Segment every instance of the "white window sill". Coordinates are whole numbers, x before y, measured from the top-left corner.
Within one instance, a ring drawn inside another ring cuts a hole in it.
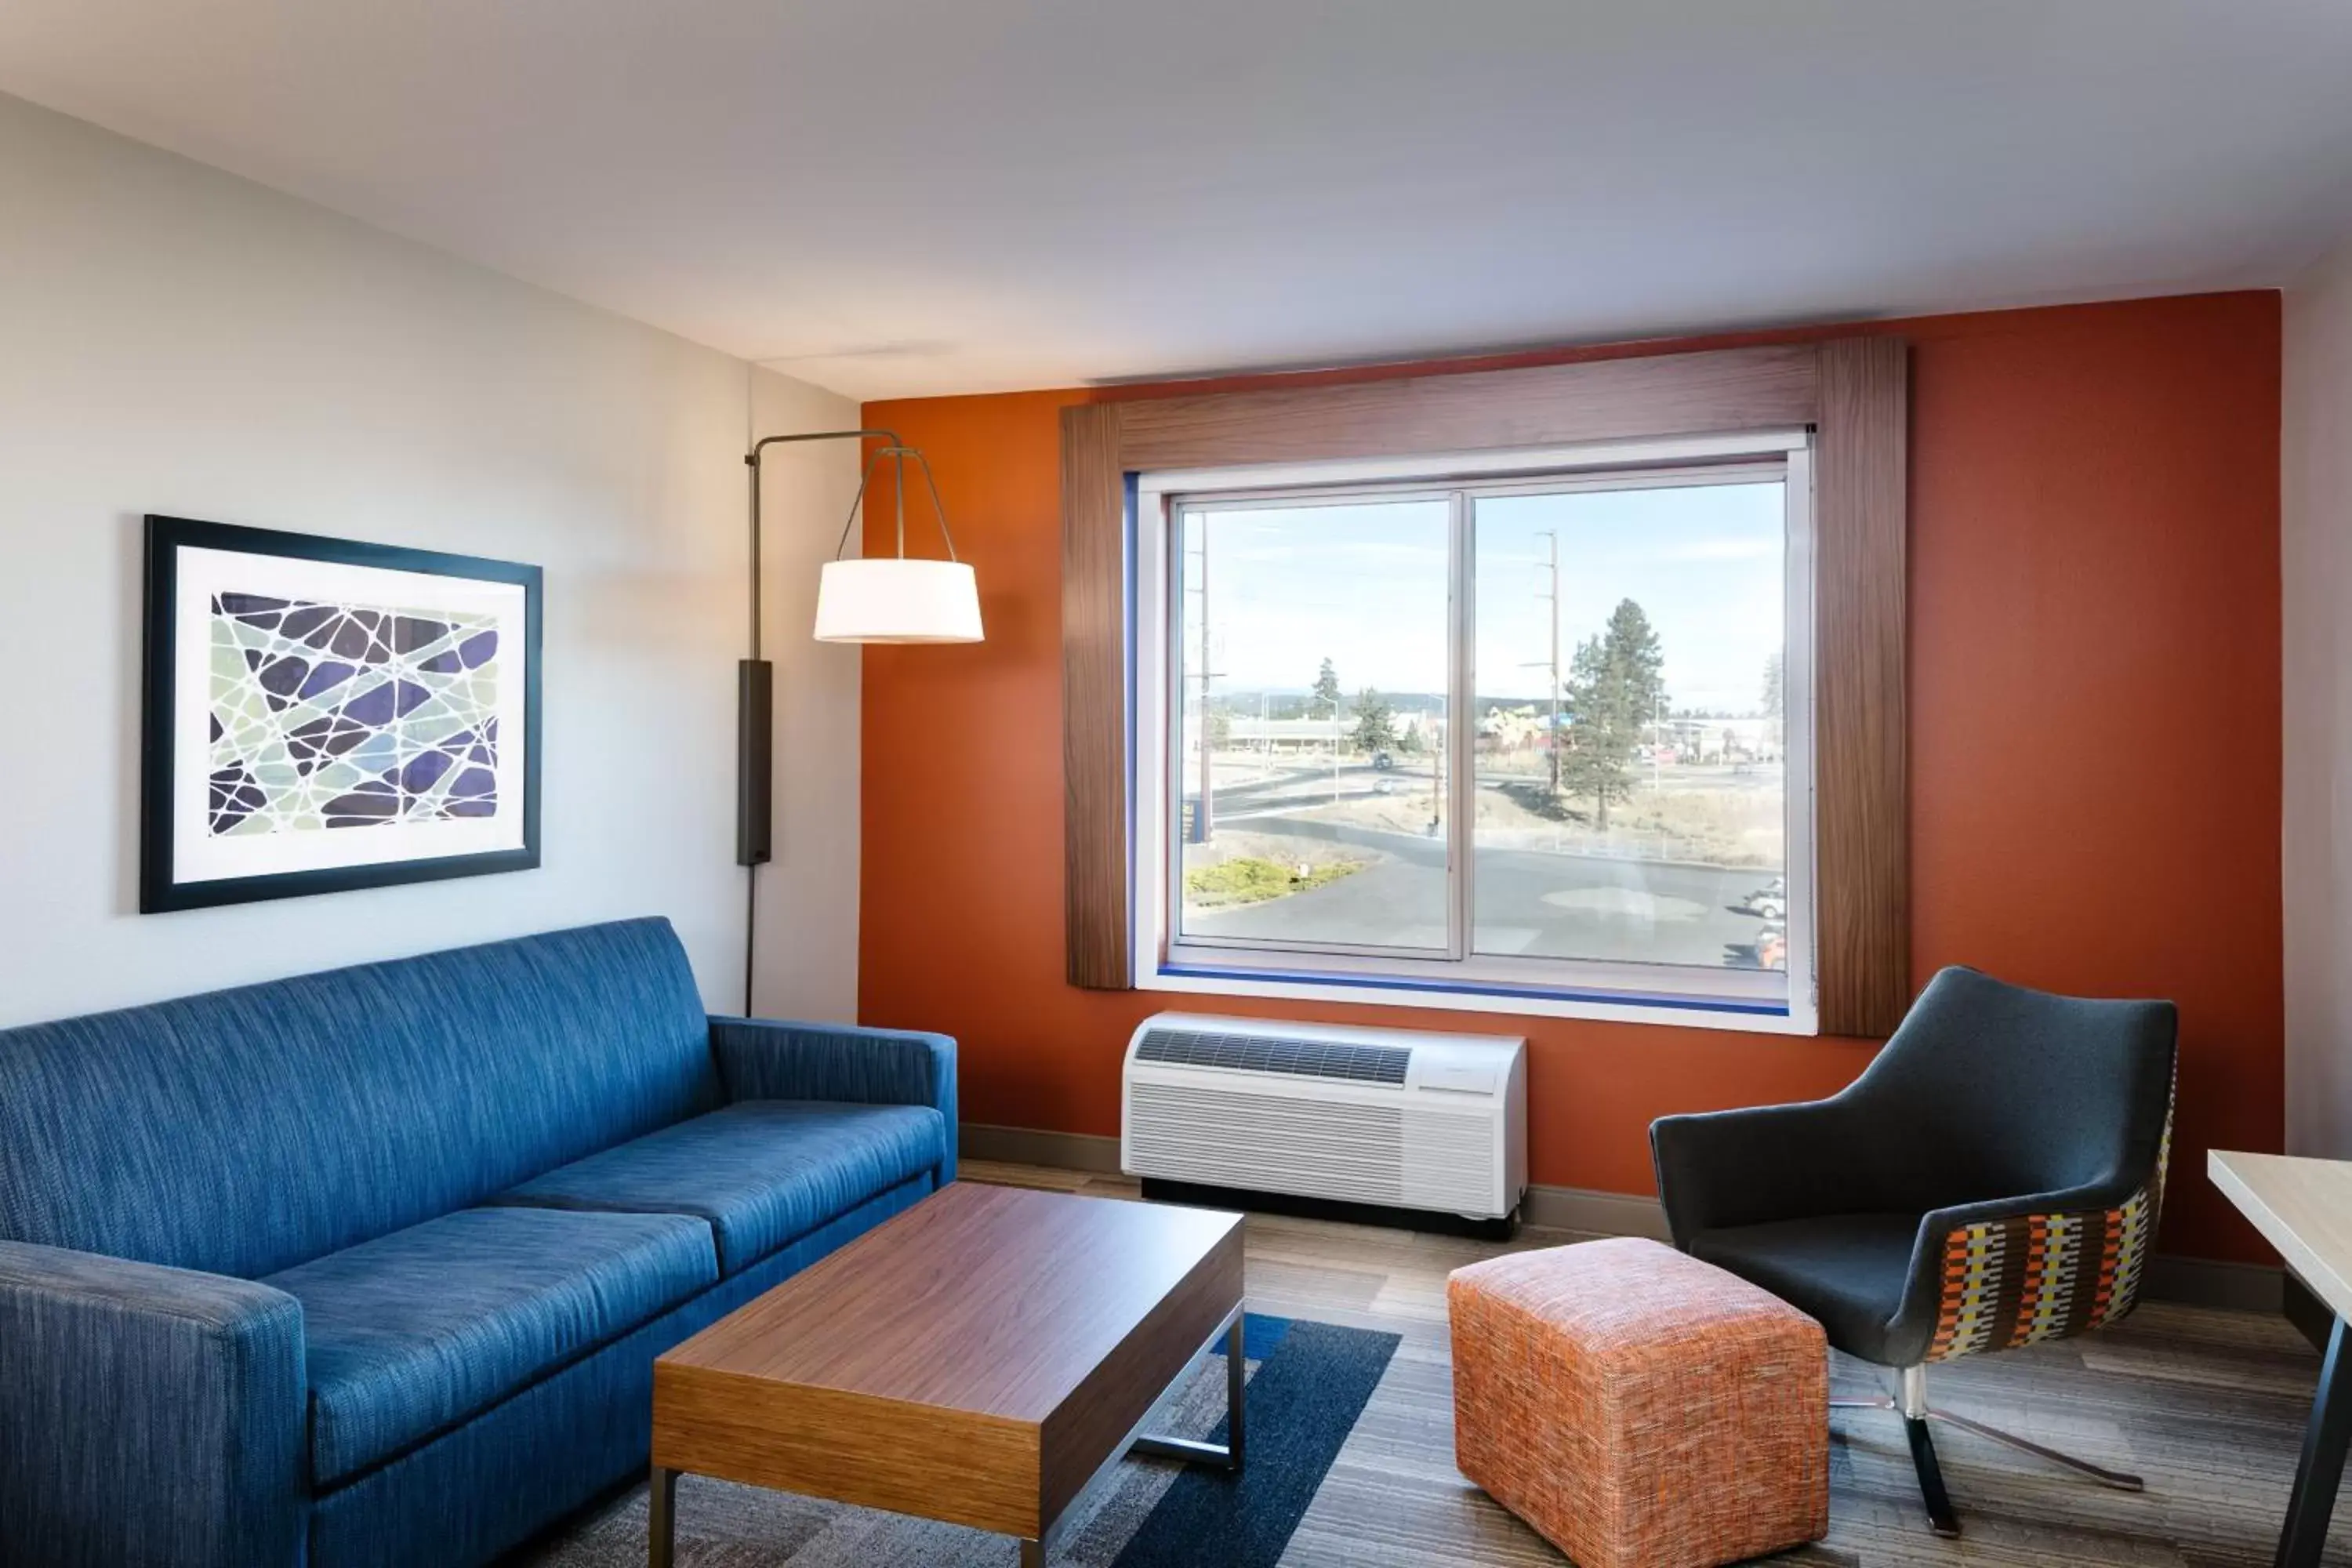
[[[1603,995],[1375,975],[1345,978],[1213,968],[1188,962],[1181,965],[1139,963],[1136,982],[1139,990],[1239,997],[1259,997],[1527,1016],[1573,1018],[1759,1034],[1813,1036],[1820,1032],[1811,1004],[1698,998],[1669,1001],[1619,1000]]]

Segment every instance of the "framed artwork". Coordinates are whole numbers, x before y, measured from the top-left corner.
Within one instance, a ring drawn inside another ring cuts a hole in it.
[[[539,865],[541,573],[537,566],[152,515],[146,519],[141,911],[156,912],[534,868]]]

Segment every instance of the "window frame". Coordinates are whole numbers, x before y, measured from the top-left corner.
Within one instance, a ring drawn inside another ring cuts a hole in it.
[[[1129,859],[1133,984],[1141,990],[1345,1002],[1810,1035],[1818,1033],[1814,713],[1815,484],[1812,432],[1795,428],[1716,436],[1138,472],[1133,478]],[[1786,485],[1783,687],[1789,955],[1785,1001],[1738,970],[1675,964],[1477,954],[1474,949],[1475,837],[1458,831],[1474,791],[1475,665],[1475,499],[1485,496],[1763,478],[1768,468]],[[1180,936],[1183,744],[1173,730],[1182,714],[1181,510],[1187,506],[1334,504],[1373,499],[1445,499],[1449,507],[1448,950],[1437,952]]]

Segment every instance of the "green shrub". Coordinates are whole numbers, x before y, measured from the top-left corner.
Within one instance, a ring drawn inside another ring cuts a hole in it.
[[[1184,876],[1188,902],[1200,906],[1254,903],[1322,886],[1357,871],[1364,862],[1354,860],[1339,860],[1309,868],[1300,876],[1295,868],[1258,857],[1241,857],[1189,869]]]

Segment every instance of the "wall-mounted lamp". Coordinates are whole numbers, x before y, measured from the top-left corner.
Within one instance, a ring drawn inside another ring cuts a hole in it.
[[[751,482],[751,656],[739,664],[739,772],[738,864],[753,869],[747,881],[745,1012],[751,1013],[758,867],[772,858],[772,665],[761,656],[762,595],[761,462],[769,446],[813,441],[869,439],[883,442],[865,465],[834,559],[822,567],[814,636],[828,642],[919,644],[981,641],[982,632],[974,572],[957,558],[935,481],[924,456],[890,431],[862,429],[773,436],[757,439],[745,458]],[[843,557],[875,468],[887,458],[896,467],[897,555],[869,559]],[[944,561],[906,556],[905,471],[909,458],[920,468],[949,557]]]

